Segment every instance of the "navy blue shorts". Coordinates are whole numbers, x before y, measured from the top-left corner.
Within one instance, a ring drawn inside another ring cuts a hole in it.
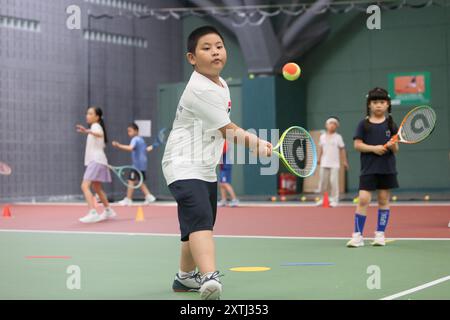
[[[189,241],[189,236],[192,232],[207,230],[213,230],[216,218],[217,206],[217,182],[208,182],[196,179],[189,179],[187,180],[179,180],[172,183],[168,186],[178,205],[178,218],[180,226],[181,237],[181,241]]]
[[[232,171],[231,167],[224,167],[224,168],[220,170],[219,177],[219,182],[222,183],[231,183],[232,179]]]
[[[360,190],[372,191],[377,190],[384,189],[382,190],[398,188],[399,186],[396,174],[371,174],[369,175],[364,175],[360,176],[359,189]]]

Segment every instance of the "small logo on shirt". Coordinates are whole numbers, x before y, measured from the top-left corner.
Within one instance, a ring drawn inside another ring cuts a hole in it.
[[[230,113],[231,111],[231,101],[228,102],[228,107],[227,112]]]
[[[183,110],[183,106],[179,105],[177,108],[176,117],[175,115],[176,120],[178,120],[180,115],[181,115],[181,113]]]
[[[388,130],[386,132],[386,137],[390,138],[391,136],[391,132],[392,131]]]

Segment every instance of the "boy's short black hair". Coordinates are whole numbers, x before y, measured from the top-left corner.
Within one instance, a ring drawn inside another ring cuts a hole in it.
[[[135,130],[135,131],[139,131],[139,128],[137,124],[133,122],[134,123],[130,123],[128,126],[128,128],[131,128]]]
[[[222,35],[215,27],[207,25],[208,26],[203,26],[196,29],[192,31],[188,37],[187,44],[187,52],[191,53],[195,53],[195,50],[198,43],[198,41],[201,37],[206,35],[209,34],[217,34],[221,39],[224,44],[224,39]]]

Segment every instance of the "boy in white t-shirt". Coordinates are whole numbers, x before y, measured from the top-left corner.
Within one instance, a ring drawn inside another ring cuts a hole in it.
[[[319,149],[318,164],[320,167],[320,176],[319,189],[321,193],[329,192],[330,206],[334,207],[338,205],[339,199],[339,180],[340,158],[342,155],[343,159],[343,164],[346,169],[348,169],[348,164],[345,149],[345,145],[341,135],[336,132],[339,125],[339,119],[336,117],[329,117],[326,121],[325,128],[326,126],[326,132],[321,134],[319,142]],[[322,205],[323,201],[321,199],[317,205]]]
[[[214,27],[206,26],[196,29],[189,35],[187,45],[187,59],[194,69],[190,79],[180,99],[171,131],[168,138],[162,162],[162,168],[168,187],[178,204],[178,217],[181,234],[181,250],[180,267],[172,286],[173,290],[178,292],[199,291],[202,299],[212,300],[220,298],[222,288],[215,262],[215,247],[212,233],[216,218],[217,202],[217,180],[216,169],[221,157],[225,138],[235,143],[243,143],[262,156],[271,156],[272,144],[240,128],[230,121],[229,114],[231,107],[230,93],[226,82],[219,76],[226,63],[227,57],[223,37]]]

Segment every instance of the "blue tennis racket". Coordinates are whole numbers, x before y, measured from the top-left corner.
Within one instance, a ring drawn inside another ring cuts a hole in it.
[[[164,144],[166,144],[165,143],[167,139],[167,128],[162,128],[159,132],[154,143],[152,145],[154,149]]]

